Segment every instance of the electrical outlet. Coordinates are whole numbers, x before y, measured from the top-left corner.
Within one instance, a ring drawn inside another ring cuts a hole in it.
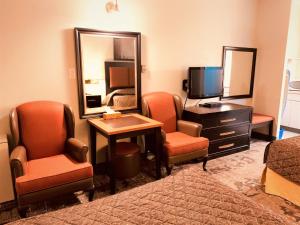
[[[143,73],[147,72],[147,68],[146,65],[141,65],[141,73]]]

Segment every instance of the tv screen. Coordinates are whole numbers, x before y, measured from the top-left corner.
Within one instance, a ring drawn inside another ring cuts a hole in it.
[[[222,95],[223,89],[223,68],[221,67],[190,67],[189,69],[188,84],[188,98],[193,99],[218,97]]]

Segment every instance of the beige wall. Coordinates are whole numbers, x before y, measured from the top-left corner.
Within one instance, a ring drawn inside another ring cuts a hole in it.
[[[258,2],[257,30],[256,31],[258,53],[257,54],[257,60],[256,73],[254,87],[254,111],[260,113],[270,115],[275,118],[275,124],[273,132],[275,136],[279,128],[278,124],[280,116],[279,116],[283,74],[284,74],[284,64],[285,58],[287,37],[289,24],[290,4],[290,0],[276,0],[275,4],[273,0],[262,0]]]
[[[146,66],[147,71],[142,75],[142,89],[143,93],[151,91],[163,90],[183,95],[181,88],[181,81],[186,75],[188,66],[221,66],[222,49],[223,45],[255,47],[255,30],[257,1],[251,0],[190,0],[186,1],[178,0],[151,0],[147,1],[135,0],[125,0],[119,1],[120,10],[119,14],[106,14],[105,9],[106,0],[10,0],[1,0],[0,13],[0,23],[2,30],[0,45],[1,60],[0,64],[1,72],[0,81],[1,85],[0,92],[1,99],[0,118],[0,133],[9,132],[8,121],[8,113],[11,108],[23,102],[42,99],[46,99],[64,102],[70,104],[75,111],[76,123],[76,136],[84,142],[88,142],[88,127],[85,120],[79,120],[78,112],[77,85],[75,75],[75,63],[73,27],[84,27],[105,30],[113,30],[138,31],[142,33],[142,64]]]

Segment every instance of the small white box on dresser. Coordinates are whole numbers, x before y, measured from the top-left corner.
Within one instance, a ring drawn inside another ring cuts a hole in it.
[[[13,186],[12,181],[10,165],[9,156],[9,150],[6,135],[0,135],[0,203],[1,203],[13,200],[14,198]]]

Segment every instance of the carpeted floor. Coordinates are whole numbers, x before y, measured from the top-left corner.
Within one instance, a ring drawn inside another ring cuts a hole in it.
[[[251,142],[251,146],[250,150],[227,156],[210,161],[210,168],[209,172],[215,177],[223,183],[232,188],[242,193],[276,213],[285,216],[290,220],[300,224],[300,207],[293,204],[288,201],[276,196],[265,194],[262,185],[260,185],[260,180],[262,172],[265,167],[263,163],[263,158],[265,146],[269,143],[256,140]]]
[[[256,141],[252,141],[250,150],[211,160],[207,163],[208,173],[209,173],[226,185],[244,194],[250,198],[260,203],[265,207],[273,211],[286,217],[290,220],[300,224],[300,208],[285,200],[279,197],[268,195],[263,192],[263,188],[260,184],[260,177],[265,165],[262,163],[265,146],[267,146],[267,142],[254,140]],[[49,201],[34,205],[30,209],[27,216],[32,216],[70,206],[87,202],[87,196],[81,192],[75,194],[62,197]],[[134,187],[142,185],[153,180],[151,176],[147,175],[147,170],[129,181],[128,185],[125,185],[122,181],[117,183],[118,192],[127,190]],[[95,199],[100,198],[109,194],[108,187],[108,177],[101,175],[97,175],[95,178],[96,191],[95,195]],[[0,224],[5,223],[19,219],[17,211],[15,207],[0,211]],[[202,167],[197,163],[193,164],[186,164],[175,167],[173,173],[187,166],[197,166],[200,170]],[[151,163],[147,168],[152,167]]]

